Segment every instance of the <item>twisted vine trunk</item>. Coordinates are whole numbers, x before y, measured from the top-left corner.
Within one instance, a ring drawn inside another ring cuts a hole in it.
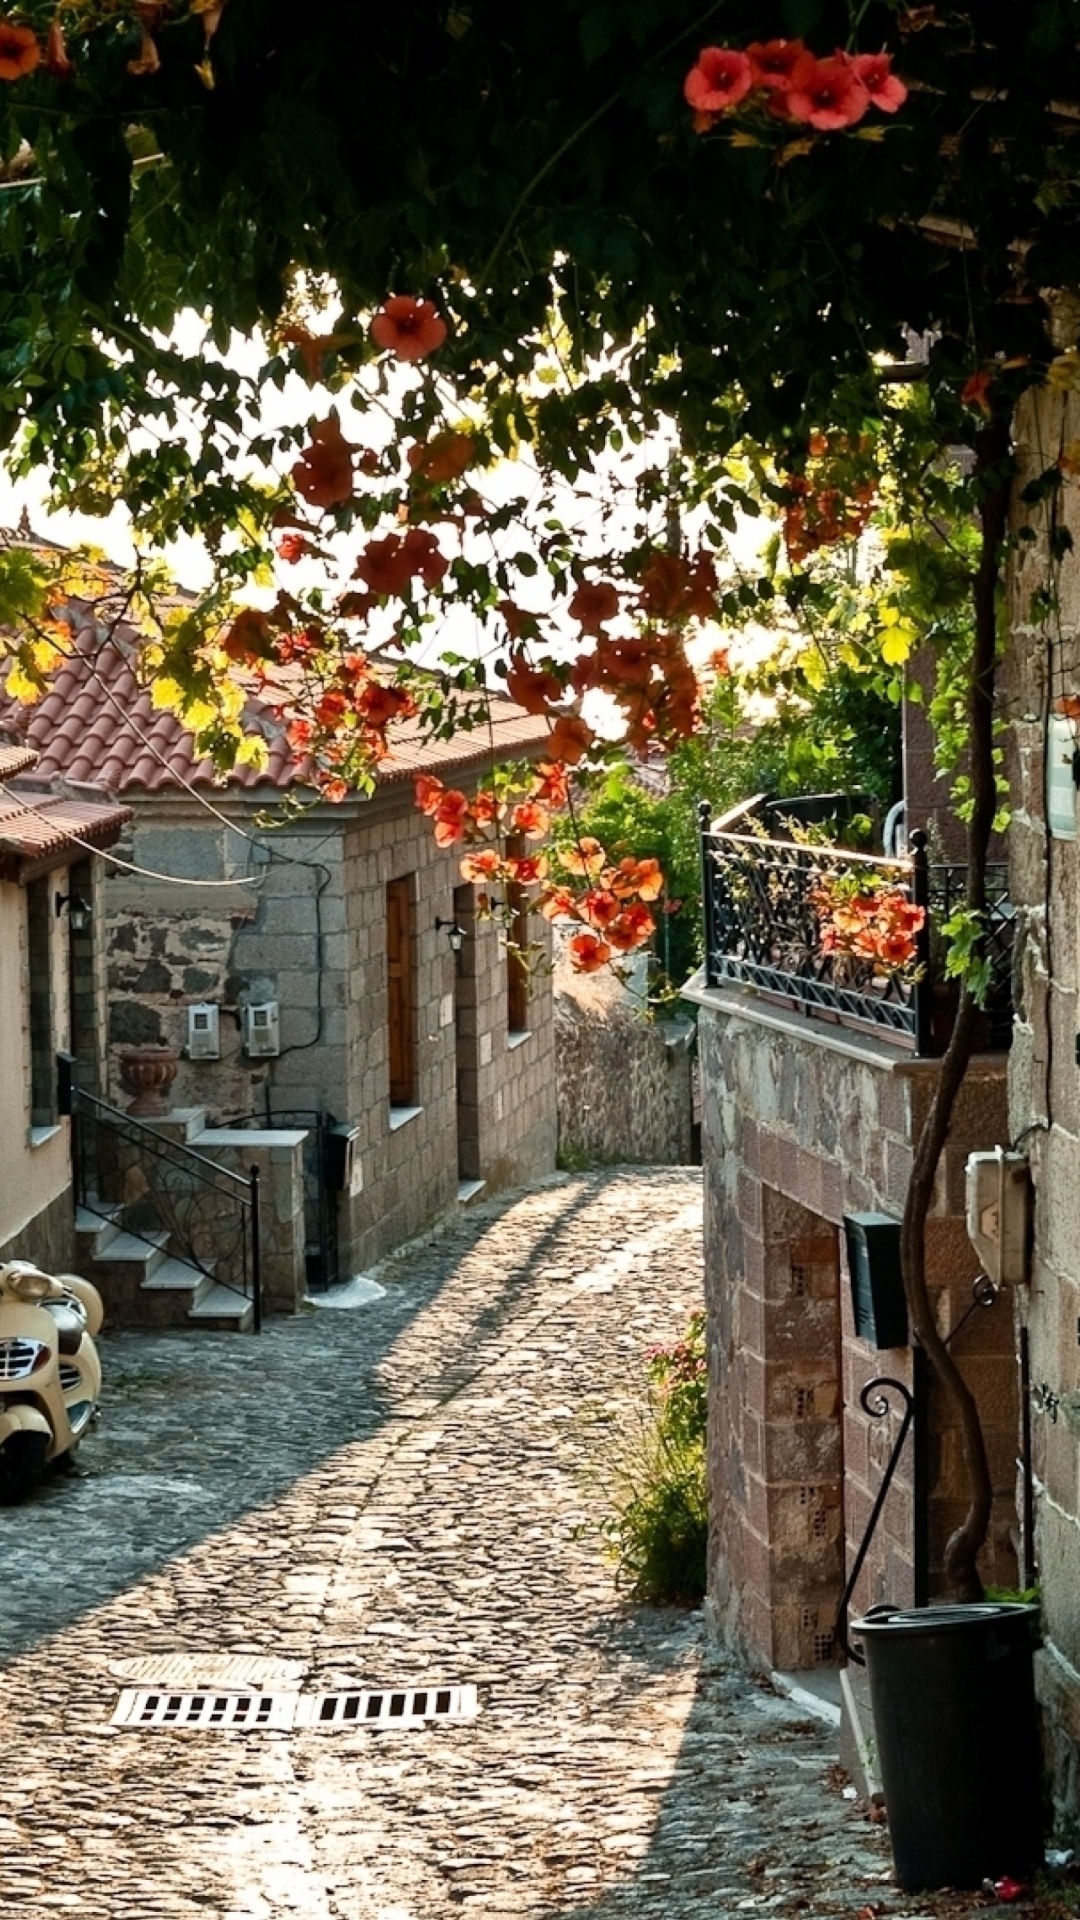
[[[945,1546],[945,1575],[956,1600],[978,1600],[983,1593],[976,1559],[988,1532],[992,1503],[992,1484],[978,1406],[938,1330],[926,1278],[925,1230],[937,1168],[947,1139],[953,1110],[973,1051],[978,1008],[965,981],[951,1038],[942,1061],[934,1094],[917,1142],[901,1228],[901,1265],[912,1326],[940,1388],[952,1402],[959,1420],[970,1502],[964,1520]],[[973,579],[974,643],[969,694],[972,814],[968,825],[967,908],[985,914],[987,857],[998,802],[992,751],[997,632],[996,606],[1009,510],[1010,435],[1008,421],[995,418],[977,437],[975,471],[980,493],[981,556]]]

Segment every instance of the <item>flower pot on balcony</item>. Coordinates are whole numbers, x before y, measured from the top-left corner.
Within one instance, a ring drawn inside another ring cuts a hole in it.
[[[120,1080],[125,1090],[134,1096],[125,1111],[134,1118],[158,1118],[167,1116],[170,1110],[167,1095],[177,1074],[180,1058],[179,1048],[167,1045],[146,1044],[125,1049],[119,1056]]]

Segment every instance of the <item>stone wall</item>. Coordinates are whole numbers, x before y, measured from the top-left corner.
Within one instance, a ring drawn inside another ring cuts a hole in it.
[[[692,1158],[691,1063],[694,1029],[689,1021],[649,1021],[608,976],[575,977],[559,973],[556,980],[555,1015],[559,1150],[564,1163],[689,1164]]]
[[[882,1374],[911,1385],[911,1349],[877,1350],[855,1334],[841,1225],[845,1213],[878,1212],[899,1219],[910,1175],[912,1150],[938,1070],[885,1043],[791,1014],[748,995],[693,989],[699,1008],[706,1205],[706,1275],[712,1385],[710,1455],[714,1523],[710,1555],[710,1604],[717,1630],[748,1655],[776,1667],[804,1668],[839,1657],[831,1636],[844,1575],[861,1540],[903,1407],[872,1423],[858,1404],[862,1388]],[[927,1231],[928,1275],[942,1332],[950,1333],[969,1306],[978,1266],[963,1225],[963,1167],[970,1150],[1000,1142],[1005,1124],[1005,1060],[991,1055],[975,1061],[957,1107]],[[953,1349],[981,1404],[995,1488],[995,1515],[983,1562],[986,1579],[1014,1584],[1015,1372],[1010,1308],[1003,1302],[969,1320]],[[905,1451],[854,1599],[855,1612],[879,1600],[908,1605],[914,1600],[915,1524],[911,1444]],[[928,1548],[931,1588],[938,1580],[945,1541],[964,1510],[959,1437],[938,1394],[930,1395]]]
[[[1080,1832],[1080,1350],[1080,1073],[1077,1063],[1080,1006],[1080,844],[1050,832],[1045,788],[1048,730],[1058,702],[1080,692],[1080,567],[1074,550],[1055,571],[1049,560],[1047,509],[1019,504],[1021,488],[1052,465],[1059,448],[1080,436],[1080,398],[1040,392],[1027,396],[1017,421],[1018,478],[1014,526],[1030,528],[1037,537],[1016,542],[1010,584],[1010,643],[1002,671],[1001,709],[1008,719],[1008,770],[1013,811],[1010,829],[1010,891],[1018,909],[1015,1036],[1009,1079],[1011,1136],[1029,1153],[1034,1187],[1033,1263],[1029,1287],[1021,1291],[1017,1309],[1030,1343],[1036,1518],[1035,1557],[1041,1584],[1044,1648],[1039,1664],[1057,1811]],[[1075,486],[1066,482],[1054,504],[1061,521],[1080,543],[1080,517]],[[1080,725],[1073,721],[1057,751],[1067,760]],[[1050,585],[1059,605],[1048,619],[1041,598]]]
[[[320,1110],[359,1131],[351,1188],[338,1201],[339,1266],[346,1276],[416,1234],[456,1204],[462,1178],[495,1188],[549,1172],[555,1162],[555,1090],[550,975],[541,964],[531,978],[527,1032],[508,1032],[505,955],[495,923],[469,920],[464,952],[456,958],[436,921],[454,918],[460,850],[439,850],[406,782],[339,808],[317,807],[270,832],[259,820],[259,797],[270,806],[281,796],[228,797],[232,827],[181,795],[137,798],[132,847],[137,863],[187,880],[184,886],[123,874],[108,881],[110,1098],[121,1099],[116,1062],[122,1045],[146,1040],[186,1044],[188,1005],[201,1000],[220,1007],[220,1060],[183,1060],[170,1097],[177,1107],[204,1107],[215,1126],[252,1116],[266,1124],[303,1125],[302,1115]],[[411,974],[415,1028],[416,1107],[392,1114],[389,1103],[386,885],[408,877],[412,907]],[[280,1055],[255,1061],[243,1051],[242,1007],[266,1000],[280,1004]],[[531,932],[542,958],[548,929],[538,918]]]
[[[0,1246],[0,1265],[15,1259],[30,1260],[50,1274],[73,1270],[75,1257],[73,1196],[69,1185],[22,1227]]]

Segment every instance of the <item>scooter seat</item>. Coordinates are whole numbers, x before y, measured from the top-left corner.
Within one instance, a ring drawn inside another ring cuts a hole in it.
[[[43,1303],[57,1326],[58,1338],[58,1346],[60,1354],[69,1356],[78,1352],[86,1327],[85,1317],[75,1311],[65,1302],[56,1301]]]

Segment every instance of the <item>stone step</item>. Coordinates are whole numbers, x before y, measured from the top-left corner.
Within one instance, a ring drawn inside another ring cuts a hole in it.
[[[176,1256],[167,1256],[147,1277],[142,1283],[142,1290],[189,1292],[195,1296],[210,1289],[214,1283],[197,1267]]]
[[[199,1327],[227,1331],[249,1332],[253,1324],[253,1304],[229,1287],[213,1286],[189,1309],[187,1319]]]
[[[121,1227],[113,1227],[106,1240],[95,1250],[94,1262],[111,1266],[119,1263],[142,1264],[156,1268],[160,1265],[170,1237],[165,1230],[150,1230],[144,1235],[137,1235]]]
[[[92,1205],[77,1204],[75,1211],[75,1233],[91,1235],[101,1233],[118,1222],[122,1213],[122,1207],[118,1204],[96,1202]]]
[[[466,1179],[459,1181],[457,1189],[457,1199],[459,1205],[466,1206],[481,1195],[486,1190],[486,1181],[482,1179]]]

